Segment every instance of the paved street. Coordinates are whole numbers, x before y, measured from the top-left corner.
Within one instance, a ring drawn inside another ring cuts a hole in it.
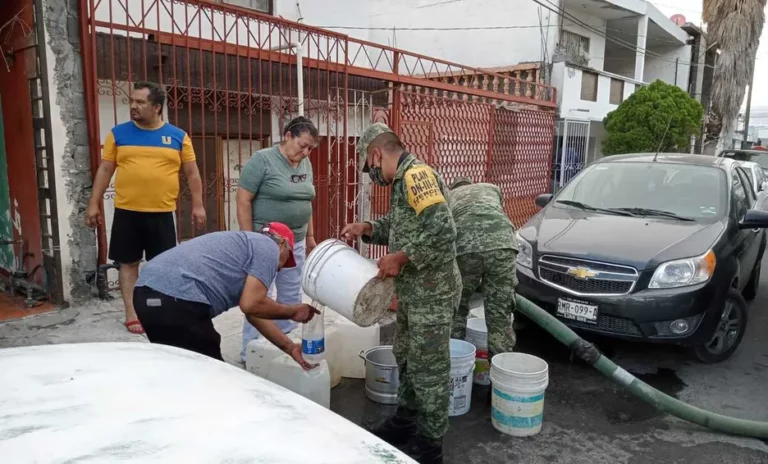
[[[737,438],[716,434],[661,414],[628,394],[593,370],[569,359],[569,352],[547,335],[536,330],[520,333],[519,350],[542,356],[550,363],[550,385],[547,391],[544,426],[540,435],[526,439],[503,436],[492,428],[484,389],[476,387],[470,414],[452,420],[446,443],[447,463],[466,464],[527,463],[600,464],[671,463],[722,464],[768,463],[768,444],[758,440]],[[768,280],[764,277],[759,298],[751,304],[749,331],[735,357],[722,365],[706,366],[691,360],[682,350],[666,347],[620,343],[603,343],[600,347],[620,364],[652,385],[686,402],[728,415],[759,420],[768,420],[768,402],[765,397],[768,379]],[[34,317],[0,325],[0,347],[56,343],[107,341],[147,341],[144,337],[130,335],[121,325],[121,302],[117,300]],[[332,393],[332,409],[354,422],[366,426],[382,419],[392,409],[370,402],[363,395],[363,381],[345,379]],[[237,365],[243,316],[231,310],[215,320],[217,328],[222,335],[222,351],[227,362]]]
[[[521,463],[606,464],[676,463],[719,464],[768,463],[768,444],[758,440],[724,436],[659,413],[652,407],[638,400],[591,368],[570,360],[569,351],[540,329],[519,333],[519,350],[543,357],[550,364],[550,384],[546,393],[543,430],[538,436],[526,439],[507,437],[495,431],[490,423],[490,407],[486,401],[486,390],[475,387],[470,414],[452,419],[446,442],[447,464]],[[768,279],[764,274],[759,296],[750,306],[749,330],[735,356],[724,364],[709,366],[694,361],[680,348],[610,342],[600,344],[600,348],[616,362],[651,385],[690,404],[731,416],[768,422]],[[365,400],[362,381],[345,380],[332,394],[332,408],[358,424],[370,425],[392,410]]]

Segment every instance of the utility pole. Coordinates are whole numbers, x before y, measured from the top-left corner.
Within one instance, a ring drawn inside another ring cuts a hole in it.
[[[751,107],[752,93],[754,81],[754,75],[755,63],[753,62],[748,92],[744,122],[743,141],[743,145],[746,145],[748,141],[749,128]]]

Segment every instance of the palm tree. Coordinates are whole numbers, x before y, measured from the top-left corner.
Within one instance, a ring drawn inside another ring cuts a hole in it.
[[[765,19],[764,9],[766,5],[766,0],[703,0],[703,19],[707,26],[708,41],[718,47],[719,52],[714,69],[711,99],[711,106],[707,114],[706,131],[703,150],[704,154],[714,155],[720,140],[730,140],[735,129],[734,125],[742,104],[753,67]]]

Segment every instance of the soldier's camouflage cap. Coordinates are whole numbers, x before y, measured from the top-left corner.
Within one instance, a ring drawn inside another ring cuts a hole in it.
[[[359,162],[359,167],[361,167],[362,172],[368,172],[368,167],[366,161],[368,146],[378,137],[386,133],[394,133],[386,124],[379,122],[368,127],[360,138],[357,145],[357,151]]]
[[[452,190],[459,187],[469,185],[473,183],[472,179],[465,177],[461,177],[454,180],[450,185],[448,190]]]

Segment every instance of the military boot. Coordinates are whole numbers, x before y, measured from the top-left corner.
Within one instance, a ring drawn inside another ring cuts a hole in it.
[[[407,453],[409,456],[420,464],[443,464],[443,442],[442,438],[434,439],[426,437],[419,433],[412,441]]]
[[[385,421],[380,425],[370,430],[370,432],[385,441],[394,446],[399,446],[406,445],[417,433],[417,426],[414,412],[398,408],[396,414]]]

